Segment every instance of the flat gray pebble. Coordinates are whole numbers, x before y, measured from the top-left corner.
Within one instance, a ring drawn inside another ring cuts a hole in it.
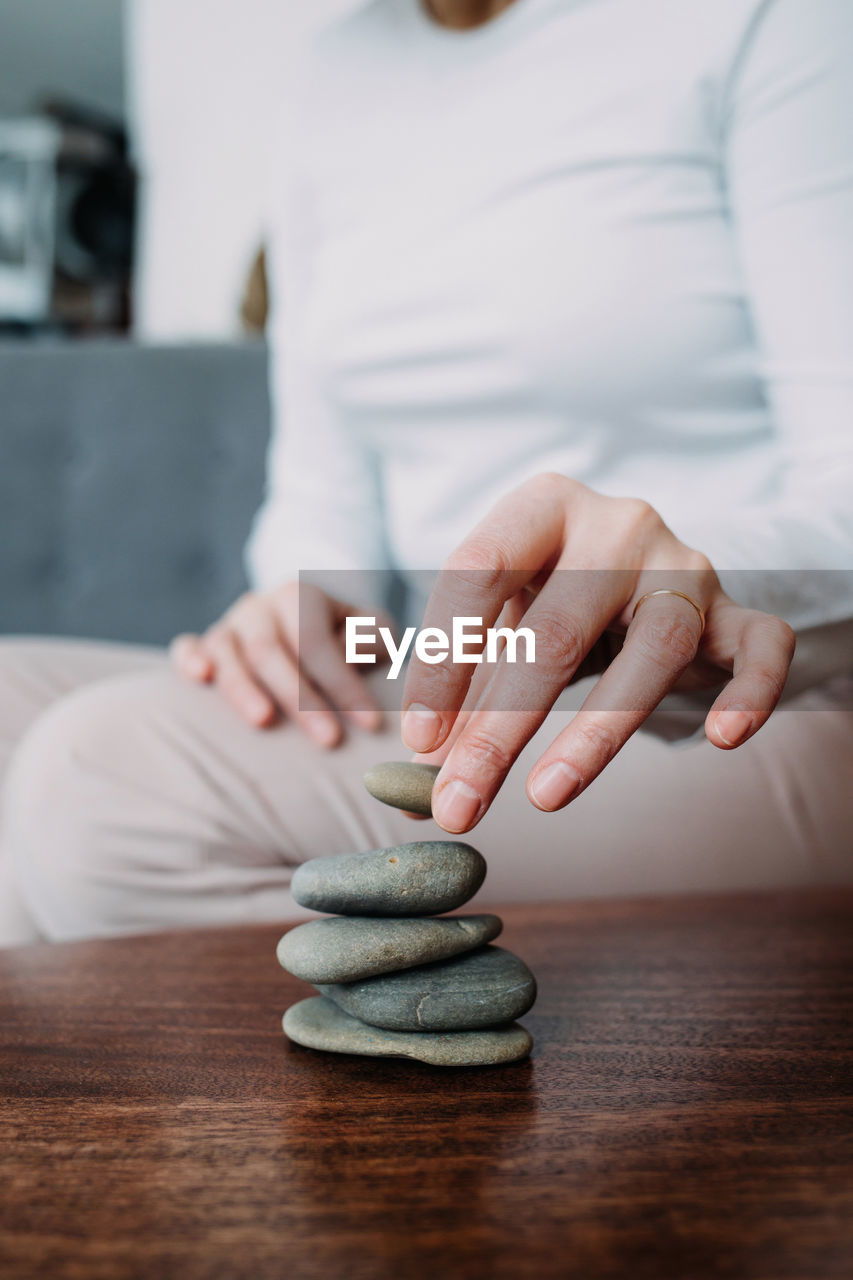
[[[496,1029],[444,1033],[405,1033],[383,1030],[368,1026],[344,1012],[332,1002],[321,997],[313,997],[302,1001],[288,1009],[283,1018],[283,1030],[292,1041],[312,1049],[366,1056],[409,1058],[437,1066],[485,1066],[509,1063],[528,1057],[533,1043],[531,1034],[516,1022]]]
[[[385,762],[374,765],[365,773],[363,781],[366,788],[373,797],[387,805],[423,816],[431,816],[431,796],[434,783],[440,767],[414,762]]]
[[[293,875],[291,889],[294,899],[302,906],[323,912],[365,916],[416,916],[437,914],[460,907],[479,889],[486,875],[486,864],[481,854],[467,844],[450,841],[418,841],[369,852],[314,859],[302,864]]]
[[[477,948],[497,937],[502,927],[502,921],[495,914],[443,917],[390,918],[340,917],[309,922],[292,929],[282,937],[277,946],[277,957],[282,966],[296,977],[312,983],[332,983],[349,982],[445,959]]]
[[[468,954],[401,972],[349,983],[317,984],[318,991],[351,1015],[371,1025],[391,1030],[418,1032],[471,1030],[508,1022],[524,1014],[534,1003],[536,996],[536,979],[521,959],[500,947],[489,946]]]

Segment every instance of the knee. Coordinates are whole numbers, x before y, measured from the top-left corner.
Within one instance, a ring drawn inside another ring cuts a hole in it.
[[[0,636],[0,781],[3,776],[16,746],[48,699],[43,696],[38,668],[38,642]]]
[[[113,680],[67,695],[42,714],[25,734],[12,757],[3,792],[2,831],[3,846],[14,867],[23,898],[44,936],[56,941],[119,933],[127,929],[120,871],[112,855],[112,845],[122,819],[121,772],[113,767],[122,753],[123,726],[132,723],[133,709]]]
[[[0,689],[11,687],[18,674],[27,644],[14,637],[0,636]]]

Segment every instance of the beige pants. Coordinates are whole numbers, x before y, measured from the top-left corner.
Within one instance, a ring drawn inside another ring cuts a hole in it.
[[[287,723],[262,732],[242,723],[213,688],[191,686],[173,674],[162,651],[78,642],[0,640],[0,921],[0,945],[44,937],[58,940],[182,926],[293,918],[302,914],[288,891],[292,868],[304,859],[440,835],[434,823],[416,823],[368,797],[360,775],[375,760],[405,758],[394,714],[382,734],[352,733],[343,748],[324,754]],[[543,815],[524,796],[525,775],[535,756],[572,713],[557,709],[529,748],[471,840],[484,852],[491,868],[479,902],[853,882],[853,713],[825,689],[805,695],[778,711],[753,741],[734,753],[721,753],[703,740],[672,746],[641,732],[578,801],[559,814]]]

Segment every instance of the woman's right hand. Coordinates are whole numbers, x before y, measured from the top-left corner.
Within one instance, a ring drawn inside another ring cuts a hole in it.
[[[282,715],[293,719],[318,746],[331,749],[343,739],[343,720],[371,732],[380,729],[384,719],[362,676],[344,661],[343,631],[346,618],[364,611],[329,596],[318,587],[291,582],[266,593],[247,592],[204,635],[181,634],[171,643],[171,656],[178,673],[198,683],[213,683],[237,713],[253,727],[266,728],[277,722]],[[300,663],[298,655],[301,637],[304,652]]]

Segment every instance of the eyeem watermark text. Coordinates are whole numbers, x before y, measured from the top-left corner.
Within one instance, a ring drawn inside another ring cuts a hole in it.
[[[377,660],[376,651],[381,640],[391,662],[386,679],[396,680],[411,649],[423,663],[434,665],[449,659],[454,663],[497,663],[501,657],[513,665],[518,659],[519,641],[524,641],[524,662],[535,663],[535,634],[531,628],[484,628],[482,617],[457,617],[453,618],[451,635],[437,627],[428,627],[418,630],[413,626],[406,628],[398,645],[390,628],[376,625],[376,617],[352,616],[345,620],[345,659],[347,663],[374,664]],[[369,645],[371,652],[361,651]]]

